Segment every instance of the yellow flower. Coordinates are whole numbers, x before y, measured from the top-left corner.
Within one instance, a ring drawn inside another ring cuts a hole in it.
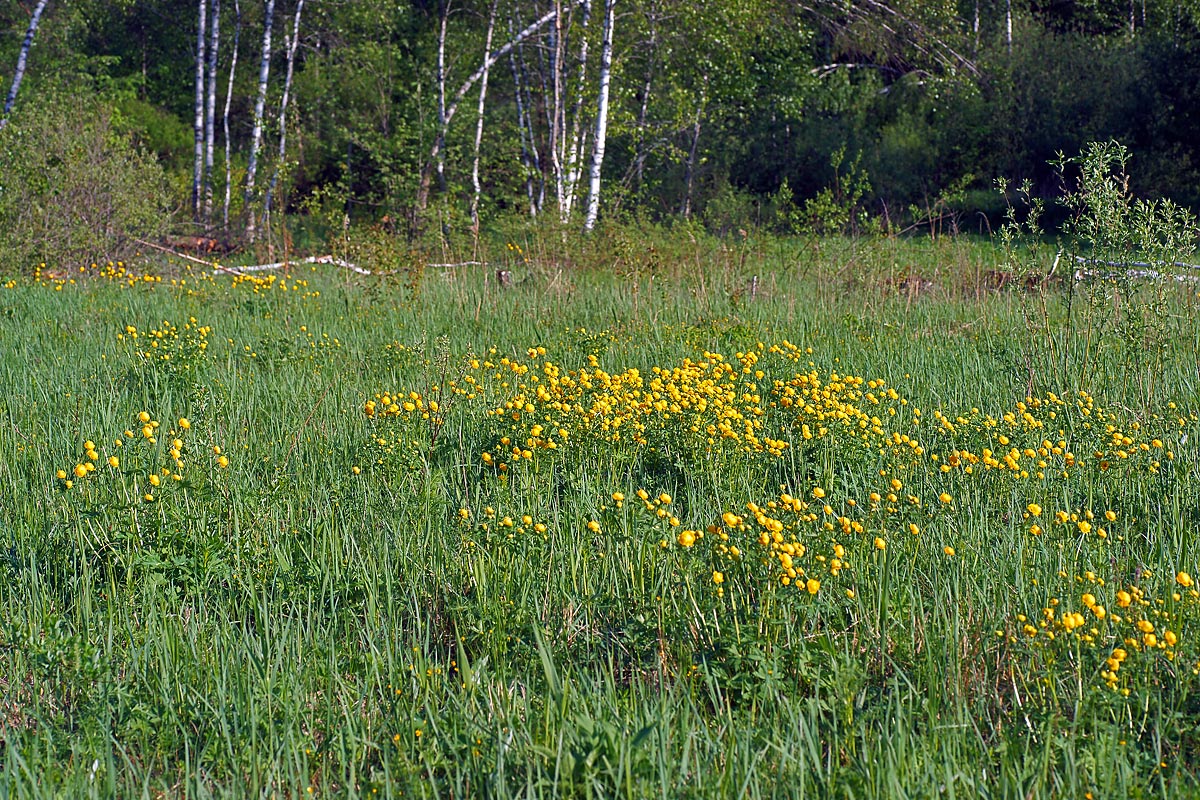
[[[955,551],[953,547],[949,546],[945,546],[943,549],[945,555],[949,557],[955,556]]]
[[[145,411],[141,411],[138,416],[139,421],[144,424],[149,423],[151,419],[150,415]]]
[[[826,495],[825,491],[820,487],[814,487],[812,491],[812,496],[816,499],[823,499]]]
[[[714,584],[720,584],[724,582],[724,576],[722,572],[714,570],[712,574],[712,579]]]
[[[874,546],[876,549],[881,551],[886,550],[887,545],[885,540],[879,536],[874,539]]]
[[[1029,514],[1033,516],[1040,516],[1042,512],[1042,508],[1038,504],[1034,503],[1030,503],[1027,507]]]
[[[684,547],[690,547],[694,545],[696,540],[695,532],[691,530],[684,530],[678,535],[677,540],[680,545]]]
[[[149,493],[146,493],[143,498],[145,502],[153,502],[155,498],[153,494]]]
[[[352,473],[355,475],[359,475],[361,472],[361,468],[358,466],[353,466],[352,469]]]
[[[1176,582],[1180,585],[1186,588],[1193,586],[1193,580],[1187,572],[1179,571],[1176,576]]]
[[[160,486],[161,480],[157,474],[152,474],[149,476],[149,480],[152,485],[156,487]]]
[[[658,498],[659,502],[665,505],[672,503],[672,497],[668,494],[664,492],[660,494]]]
[[[910,523],[908,527],[909,532],[914,535],[918,535],[920,532],[920,528],[914,523]]]
[[[592,520],[587,523],[588,530],[594,533],[599,533],[601,528],[598,521]]]
[[[939,495],[939,501],[944,504],[948,504],[952,502],[952,496],[944,492]]]
[[[91,451],[95,450],[95,445],[93,441],[89,440],[85,442],[84,447],[85,451]]]
[[[624,502],[625,496],[620,492],[613,492],[611,496],[614,501],[618,503]]]
[[[218,466],[222,468],[226,468],[228,466],[229,462],[228,458],[223,455],[218,457],[217,462]]]
[[[88,471],[84,464],[77,464],[73,471],[75,476],[79,478],[85,477]]]
[[[815,595],[819,591],[821,583],[818,580],[810,578],[805,582],[805,588],[810,595]]]
[[[185,430],[189,430],[191,426],[189,420],[185,417],[178,419],[178,425],[180,429]]]

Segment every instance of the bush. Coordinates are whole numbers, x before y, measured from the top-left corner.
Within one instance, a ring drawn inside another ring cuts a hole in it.
[[[132,238],[152,238],[161,235],[169,220],[165,174],[153,156],[136,148],[127,136],[115,129],[112,109],[96,97],[49,93],[40,97],[26,97],[0,134],[0,256],[7,266],[25,270],[40,262],[55,266],[74,266],[122,258],[136,248]]]

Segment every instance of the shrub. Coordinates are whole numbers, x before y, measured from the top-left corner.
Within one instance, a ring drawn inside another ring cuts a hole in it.
[[[113,110],[97,97],[48,93],[42,96],[25,98],[0,134],[0,253],[7,266],[25,270],[40,262],[55,266],[83,265],[124,257],[136,247],[133,238],[152,238],[162,233],[169,219],[166,182],[163,171],[153,156],[138,149],[114,125]]]

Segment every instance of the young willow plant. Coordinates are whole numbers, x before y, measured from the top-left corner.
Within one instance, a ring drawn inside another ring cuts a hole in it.
[[[1058,385],[1039,387],[1064,391],[1088,390],[1101,378],[1121,387],[1124,401],[1149,407],[1159,389],[1169,325],[1178,323],[1166,313],[1166,297],[1178,285],[1190,285],[1190,277],[1175,272],[1192,254],[1198,234],[1195,217],[1168,199],[1152,200],[1133,198],[1127,166],[1132,154],[1121,144],[1111,141],[1091,144],[1079,155],[1069,158],[1061,154],[1053,163],[1067,189],[1059,204],[1069,215],[1063,226],[1066,246],[1060,250],[1049,278],[1062,264],[1072,267],[1063,309],[1051,306],[1042,294],[1024,307],[1029,340],[1025,348],[1030,388],[1053,379]],[[1000,236],[1010,267],[1020,271],[1025,287],[1040,285],[1044,278],[1038,270],[1037,248],[1043,233],[1038,223],[1043,207],[1031,198],[1027,184],[1021,190],[1031,212],[1022,224],[1011,206]]]

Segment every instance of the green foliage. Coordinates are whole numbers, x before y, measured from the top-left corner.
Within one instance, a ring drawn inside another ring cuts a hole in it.
[[[60,94],[43,89],[43,96],[19,106],[0,135],[0,248],[10,266],[26,271],[41,263],[54,268],[74,268],[121,258],[137,249],[134,238],[154,238],[164,231],[169,220],[163,172],[152,156],[135,147],[115,123],[113,110],[96,97]]]
[[[1064,243],[1047,271],[1048,252],[1041,246],[1043,205],[1026,182],[1019,193],[1029,210],[1025,221],[1019,221],[1013,205],[999,235],[1011,268],[1026,287],[1044,287],[1049,278],[1069,283],[1064,317],[1054,318],[1042,293],[1025,298],[1029,386],[1053,386],[1058,390],[1088,389],[1099,373],[1095,362],[1108,352],[1117,356],[1113,366],[1121,378],[1121,397],[1126,402],[1147,408],[1162,390],[1160,376],[1170,329],[1180,323],[1167,310],[1167,300],[1178,282],[1187,285],[1194,277],[1178,268],[1191,257],[1200,235],[1194,215],[1169,200],[1134,199],[1126,169],[1131,154],[1123,145],[1113,141],[1091,144],[1077,157],[1060,156],[1054,163],[1064,182],[1074,181],[1059,203],[1069,216],[1063,226]]]

